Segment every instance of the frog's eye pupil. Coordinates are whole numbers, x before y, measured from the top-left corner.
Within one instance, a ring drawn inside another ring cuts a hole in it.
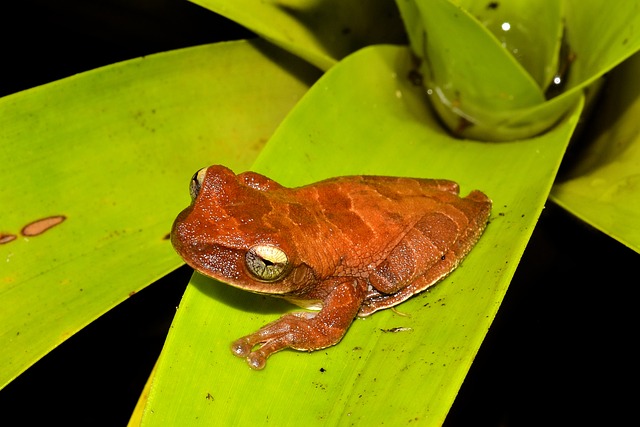
[[[258,245],[253,247],[246,253],[245,260],[246,266],[249,272],[257,279],[261,281],[270,282],[276,281],[282,278],[288,272],[289,262],[286,253],[277,247],[266,245]]]
[[[207,168],[203,168],[199,170],[192,176],[190,184],[190,194],[193,202],[195,200],[200,192]]]

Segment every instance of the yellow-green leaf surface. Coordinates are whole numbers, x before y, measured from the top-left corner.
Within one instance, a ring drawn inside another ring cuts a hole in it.
[[[243,25],[254,32],[322,69],[326,70],[346,55],[366,45],[385,43],[406,43],[405,32],[394,0],[301,0],[279,1],[249,0],[189,0]]]
[[[388,310],[355,321],[341,343],[333,347],[311,353],[286,350],[272,356],[263,371],[255,372],[230,352],[229,343],[296,308],[273,298],[251,294],[195,274],[184,296],[162,354],[142,423],[146,426],[188,424],[217,425],[441,425],[498,308],[548,194],[557,169],[580,112],[579,108],[545,136],[512,143],[485,143],[455,139],[443,130],[426,104],[422,88],[413,86],[407,77],[413,65],[408,48],[375,45],[357,52],[328,71],[289,114],[252,167],[291,187],[333,176],[349,174],[376,174],[446,178],[459,181],[463,195],[476,188],[485,191],[495,202],[488,230],[462,265],[438,286],[396,307],[407,316]]]
[[[566,0],[566,11],[565,15],[568,40],[570,51],[574,57],[567,82],[568,88],[583,87],[589,84],[635,53],[640,49],[640,0],[629,0],[613,4],[606,0]]]
[[[554,187],[552,199],[570,212],[636,251],[640,253],[640,119],[640,54],[636,54],[611,73],[608,77],[608,84],[604,99],[599,104],[595,112],[595,123],[585,128],[585,134],[597,136],[569,174],[570,178]]]
[[[466,10],[494,35],[504,49],[512,55],[514,59],[518,61],[543,91],[547,88],[556,74],[564,27],[564,1],[554,0],[508,1],[489,3],[485,1],[471,0],[457,0],[456,3]]]
[[[185,190],[192,172],[212,162],[222,162],[242,168],[249,166],[284,115],[296,103],[318,72],[298,59],[263,42],[236,42],[179,50],[110,66],[0,99],[0,201],[0,233],[4,236],[0,251],[0,388],[83,326],[146,285],[182,264],[167,239],[176,212],[190,199]],[[67,220],[37,236],[22,236],[23,226],[43,218],[63,215]]]
[[[485,1],[423,0],[398,0],[413,50],[422,60],[420,69],[424,75],[425,88],[432,94],[430,100],[441,118],[451,130],[462,136],[490,140],[510,140],[538,134],[546,130],[573,108],[584,90],[605,73],[640,49],[640,17],[638,0],[620,3],[613,7],[604,0],[575,0],[536,2],[518,2],[518,7],[510,6],[511,18],[508,32],[520,34],[510,36],[509,40],[519,40],[517,49],[496,37],[476,19],[473,13],[493,28],[496,24],[486,20],[492,13]],[[549,69],[558,65],[557,73],[565,90],[559,95],[548,100],[544,98]],[[552,58],[553,52],[557,52],[561,33],[560,23],[552,24],[554,20],[563,20],[566,37],[566,52],[560,51],[561,58]],[[551,46],[541,50],[538,56],[526,50],[538,50],[538,46]],[[498,11],[502,9],[502,2],[492,2]]]
[[[412,49],[425,61],[425,68],[429,75],[424,77],[431,80],[430,85],[452,101],[457,96],[462,98],[461,103],[479,104],[495,113],[532,106],[544,101],[544,93],[536,82],[516,59],[510,50],[506,49],[492,33],[466,10],[450,0],[399,0],[398,3],[404,19],[412,24],[408,25]]]

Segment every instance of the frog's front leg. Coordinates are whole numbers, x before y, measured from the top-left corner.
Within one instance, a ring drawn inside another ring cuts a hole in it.
[[[367,283],[363,279],[348,278],[343,279],[333,279],[340,281],[323,301],[323,308],[318,312],[297,312],[288,314],[262,328],[254,333],[236,340],[231,347],[233,353],[239,357],[244,357],[251,368],[256,369],[263,369],[267,359],[271,354],[288,347],[298,350],[312,351],[328,347],[339,342],[356,316],[365,297],[367,288]]]

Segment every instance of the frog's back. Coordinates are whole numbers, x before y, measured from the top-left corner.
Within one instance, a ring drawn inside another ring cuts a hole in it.
[[[320,255],[324,258],[328,257],[334,260],[323,264],[339,264],[339,269],[347,274],[358,272],[363,275],[383,261],[424,217],[437,213],[455,219],[459,228],[484,229],[491,207],[491,199],[477,190],[464,198],[459,198],[459,185],[452,181],[444,180],[367,176],[348,176],[331,179],[296,189],[297,200],[307,200],[309,209],[315,210],[313,232],[307,232],[307,243],[321,243],[325,253]]]

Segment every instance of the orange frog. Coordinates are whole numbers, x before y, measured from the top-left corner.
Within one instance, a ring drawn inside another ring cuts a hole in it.
[[[473,191],[464,198],[458,197],[459,185],[453,181],[375,176],[350,176],[333,178],[297,188],[287,188],[264,176],[253,172],[245,172],[237,175],[224,166],[217,165],[199,170],[192,179],[190,188],[192,204],[177,216],[171,234],[173,246],[186,263],[202,274],[248,291],[280,297],[305,308],[318,311],[291,313],[234,342],[231,349],[235,355],[245,358],[252,369],[262,369],[271,354],[285,348],[309,351],[325,348],[339,342],[356,316],[367,316],[379,310],[394,306],[438,282],[455,268],[476,243],[485,229],[491,209],[491,200],[480,191]]]

